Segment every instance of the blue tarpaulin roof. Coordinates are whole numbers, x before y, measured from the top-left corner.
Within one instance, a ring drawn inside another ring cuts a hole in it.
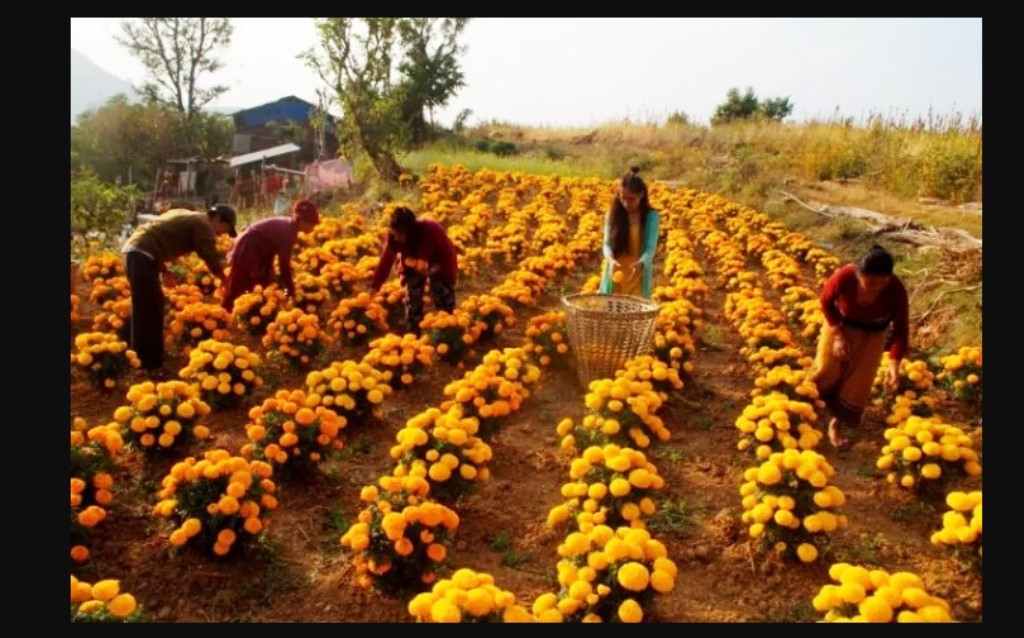
[[[305,123],[309,121],[311,112],[316,106],[295,96],[289,96],[272,102],[236,112],[232,115],[238,128],[256,128],[264,126],[271,121],[280,123],[287,122],[294,122]]]

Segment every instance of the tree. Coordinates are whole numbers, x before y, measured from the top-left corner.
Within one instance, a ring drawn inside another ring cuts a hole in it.
[[[344,112],[337,129],[342,152],[352,158],[366,154],[380,178],[395,182],[402,171],[395,157],[396,153],[410,147],[417,124],[416,115],[421,122],[423,109],[443,105],[463,82],[455,56],[460,50],[455,41],[466,21],[462,19],[330,18],[317,21],[321,49],[308,51],[301,56],[331,89]],[[430,46],[434,35],[440,35],[441,43],[435,47]]]
[[[783,98],[773,98],[763,101],[760,105],[760,112],[767,118],[776,121],[781,121],[792,113],[794,107],[790,102],[788,97]]]
[[[70,214],[72,237],[86,243],[90,237],[95,237],[102,242],[107,242],[116,237],[121,228],[130,218],[133,204],[143,201],[144,195],[134,186],[121,187],[107,184],[87,167],[72,172],[71,181]]]
[[[71,129],[71,147],[80,165],[88,166],[102,180],[109,183],[117,182],[138,184],[147,190],[152,187],[157,168],[163,166],[167,159],[197,156],[206,160],[230,153],[234,128],[230,118],[222,115],[200,113],[189,120],[175,109],[156,102],[141,104],[130,102],[121,94],[111,99],[104,106],[81,113]]]
[[[217,85],[203,90],[198,83],[202,76],[212,73],[223,66],[216,56],[216,52],[230,43],[233,29],[228,18],[141,18],[122,21],[123,36],[116,36],[117,41],[142,62],[148,71],[149,79],[139,91],[150,100],[170,105],[190,119],[207,104],[228,90],[227,86]]]
[[[774,121],[780,121],[792,113],[793,107],[788,98],[771,98],[762,102],[756,97],[752,88],[748,87],[742,95],[738,88],[731,88],[727,93],[727,101],[717,107],[711,120],[712,126],[742,120],[757,118],[762,118]]]
[[[422,141],[426,136],[426,128],[423,113],[424,108],[428,111],[432,127],[434,110],[445,106],[458,89],[466,85],[457,58],[466,48],[458,44],[458,38],[468,22],[468,18],[412,18],[399,21],[399,28],[405,55],[398,67],[405,84],[406,101],[403,107],[403,112],[412,130],[413,141]]]
[[[103,106],[80,114],[71,130],[71,147],[82,165],[87,166],[104,182],[138,183],[147,188],[151,186],[158,166],[178,153],[181,142],[181,113],[157,103],[144,104],[130,103],[123,94],[112,98]]]

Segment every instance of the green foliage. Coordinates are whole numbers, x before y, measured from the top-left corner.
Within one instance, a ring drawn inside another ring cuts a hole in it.
[[[751,87],[747,88],[741,95],[739,88],[728,89],[726,101],[717,107],[711,121],[712,125],[718,125],[758,117],[773,121],[781,121],[792,113],[793,107],[788,97],[770,98],[760,102]]]
[[[72,165],[76,167],[87,166],[104,181],[138,184],[144,190],[151,190],[157,170],[169,159],[196,156],[207,159],[230,153],[232,144],[233,126],[231,118],[222,115],[200,113],[189,118],[169,107],[156,103],[130,103],[124,95],[117,95],[101,107],[80,114],[71,130]]]
[[[122,187],[106,183],[87,167],[71,175],[70,221],[72,234],[84,242],[91,235],[98,238],[101,243],[114,241],[123,225],[129,221],[129,212],[132,201],[141,202],[144,196],[139,189],[133,186]]]
[[[338,130],[341,153],[353,159],[364,154],[369,159],[379,177],[386,181],[396,182],[402,171],[395,154],[411,148],[412,143],[425,138],[427,129],[422,111],[443,106],[465,82],[457,60],[463,48],[458,45],[458,38],[466,23],[466,19],[413,18],[330,18],[316,21],[320,37],[319,50],[309,50],[300,56],[331,88],[344,112]]]
[[[688,506],[684,499],[670,500],[660,503],[658,508],[654,515],[650,518],[648,526],[651,532],[673,532],[685,535],[692,533],[695,529],[694,510]]]
[[[455,134],[460,135],[464,133],[466,128],[466,123],[469,117],[472,113],[472,109],[465,108],[457,115],[453,122],[452,130]]]
[[[690,117],[684,111],[677,111],[670,114],[665,122],[669,126],[685,126],[690,124]]]
[[[968,148],[954,137],[937,139],[924,153],[920,162],[920,171],[919,194],[952,201],[956,203],[974,199],[977,195],[981,185],[980,145],[976,152]]]

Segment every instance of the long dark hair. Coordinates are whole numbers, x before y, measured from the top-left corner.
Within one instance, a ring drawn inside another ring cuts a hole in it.
[[[628,213],[617,193],[609,212],[611,220],[611,242],[613,255],[621,255],[629,250],[629,220]],[[640,194],[640,227],[641,237],[643,237],[648,217],[651,207],[649,202],[647,186],[639,175],[639,167],[631,167],[629,172],[624,175],[620,183],[620,187],[631,191]]]
[[[859,273],[870,276],[889,275],[893,274],[894,264],[894,260],[891,254],[881,245],[875,244],[864,254],[858,262],[856,268]]]
[[[419,224],[413,211],[406,207],[398,207],[393,210],[389,225],[389,229],[401,232],[405,235],[405,248],[408,255],[415,254],[416,248],[419,238]]]

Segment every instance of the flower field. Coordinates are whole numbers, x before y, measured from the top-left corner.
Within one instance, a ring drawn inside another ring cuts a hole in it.
[[[71,616],[73,621],[242,622],[981,622],[982,348],[909,353],[897,398],[878,394],[850,451],[836,453],[823,435],[828,416],[807,376],[823,317],[815,304],[821,283],[840,263],[832,254],[757,211],[712,194],[651,184],[649,200],[662,217],[653,296],[661,304],[652,352],[624,363],[615,377],[580,387],[560,301],[564,295],[596,288],[604,215],[616,190],[614,182],[433,165],[419,182],[419,212],[443,223],[460,250],[456,311],[426,315],[421,339],[405,333],[401,287],[390,281],[376,296],[368,292],[389,208],[368,216],[353,203],[327,211],[315,231],[301,238],[295,259],[297,300],[271,286],[240,297],[232,314],[224,313],[202,263],[188,258],[175,265],[180,284],[167,289],[167,354],[180,379],[149,381],[118,330],[131,312],[119,256],[95,254],[75,273],[71,314]]]

